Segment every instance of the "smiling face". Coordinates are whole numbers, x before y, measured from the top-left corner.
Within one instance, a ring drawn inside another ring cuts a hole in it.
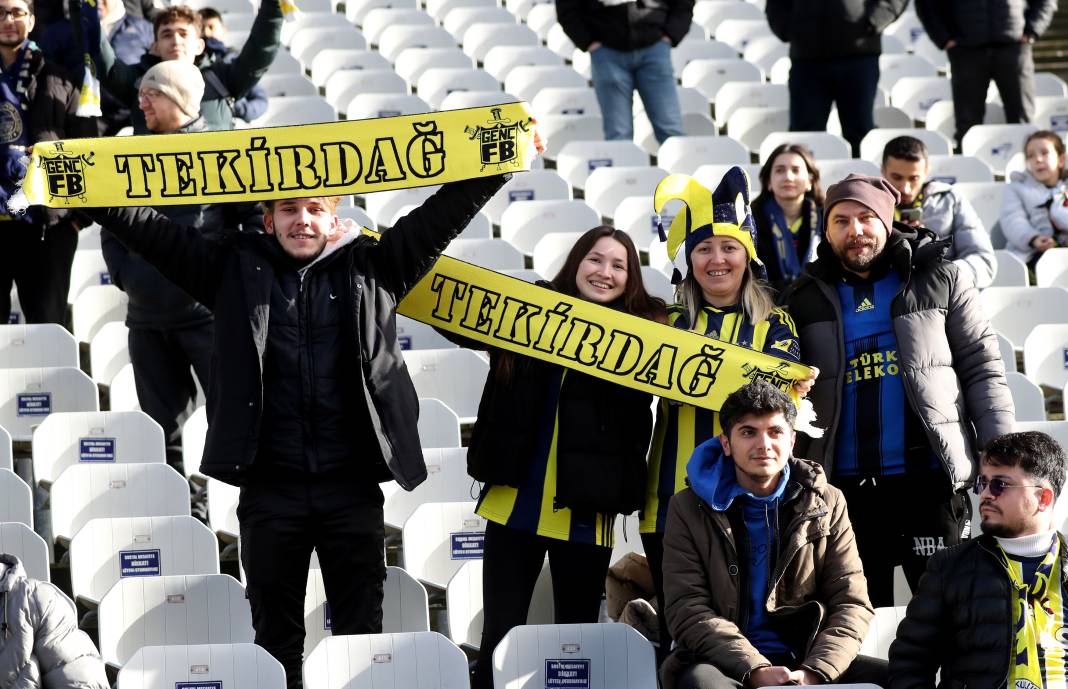
[[[1051,187],[1055,185],[1060,178],[1063,169],[1065,165],[1065,156],[1058,153],[1054,145],[1048,138],[1036,138],[1028,142],[1025,151],[1027,169],[1035,179],[1047,186]]]
[[[181,127],[192,118],[184,113],[178,105],[169,97],[156,88],[140,88],[138,104],[144,115],[147,128],[154,133],[166,133],[173,132]]]
[[[34,15],[30,12],[28,4],[23,0],[0,0],[0,7],[6,15],[0,22],[0,47],[9,48],[17,48],[25,41],[35,22]]]
[[[198,55],[205,50],[205,43],[199,35],[195,25],[185,21],[178,20],[160,25],[156,35],[155,48],[162,60],[182,60],[193,64]]]
[[[724,236],[712,236],[696,245],[690,255],[691,265],[691,273],[698,284],[706,301],[714,306],[720,307],[736,304],[741,298],[742,285],[749,260],[744,246],[736,239]]]
[[[836,255],[847,270],[865,276],[869,273],[872,264],[884,249],[888,235],[887,229],[872,209],[856,201],[846,200],[834,205],[829,214],[826,232],[827,239]]]
[[[784,203],[797,200],[812,189],[811,174],[803,158],[799,154],[791,152],[785,152],[776,157],[771,170],[770,181],[770,187],[777,201]]]
[[[264,214],[265,229],[267,233],[275,235],[285,253],[299,263],[304,264],[314,260],[323,250],[328,240],[338,229],[339,221],[329,202],[323,196],[303,199],[288,199],[275,202],[272,211]]]
[[[766,485],[781,473],[792,452],[794,440],[794,432],[784,414],[779,411],[772,414],[748,414],[740,418],[730,429],[729,435],[721,435],[720,439],[725,451],[734,461],[737,480],[742,487],[752,491]]]
[[[610,237],[601,237],[591,248],[579,264],[575,277],[577,290],[583,298],[598,303],[609,303],[622,296],[627,283],[628,273],[628,257],[626,248],[618,241]]]

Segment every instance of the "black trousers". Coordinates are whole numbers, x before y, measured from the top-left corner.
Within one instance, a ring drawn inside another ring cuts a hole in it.
[[[978,47],[954,47],[948,51],[952,72],[951,84],[954,106],[957,144],[972,125],[983,124],[986,108],[986,96],[990,81],[994,80],[1002,99],[1007,123],[1026,123],[1032,121],[1035,112],[1034,69],[1031,44],[1022,43],[1005,43]]]
[[[666,619],[666,607],[664,594],[663,561],[663,533],[642,533],[641,537],[647,560],[650,568],[658,603],[659,641],[656,655],[658,666],[670,655],[673,640]]]
[[[241,489],[237,513],[240,525],[241,559],[245,571],[247,596],[250,602],[256,643],[272,654],[285,667],[288,689],[302,688],[301,668],[304,638],[304,604],[311,551],[316,549],[332,616],[333,635],[380,633],[382,629],[382,605],[385,574],[384,550],[383,495],[377,483],[327,480],[313,482],[288,482],[246,486]]]
[[[743,685],[740,679],[729,677],[713,665],[705,663],[698,663],[687,667],[679,675],[675,689],[742,689]],[[858,656],[841,676],[835,680],[836,684],[870,683],[882,687],[887,685],[888,678],[887,661],[865,656]],[[775,659],[768,658],[774,663],[797,669],[790,664],[780,663]]]
[[[483,633],[472,685],[473,689],[493,689],[492,654],[497,645],[512,628],[525,624],[535,585],[547,553],[552,579],[554,602],[554,622],[558,624],[597,623],[612,548],[566,541],[531,534],[492,522],[487,522],[483,555],[483,600],[484,620]]]
[[[168,446],[176,446],[180,438],[181,423],[194,410],[196,399],[196,385],[190,370],[191,365],[203,389],[207,389],[213,343],[213,322],[197,326],[177,329],[130,329],[128,338],[129,352],[134,371],[135,385],[141,409],[162,426]]]
[[[953,492],[945,474],[940,471],[920,475],[904,474],[873,479],[835,478],[831,482],[843,491],[868,586],[869,596],[874,607],[894,606],[893,578],[895,566],[901,565],[911,588],[915,591],[929,559],[937,551],[954,545],[969,537],[971,528],[971,504],[965,492]],[[908,503],[903,510],[903,499]]]
[[[5,246],[0,255],[0,323],[8,323],[11,310],[10,293],[13,282],[17,288],[19,301],[26,323],[50,323],[65,324],[72,261],[77,247],[77,231],[70,223],[63,222],[43,232],[41,225],[15,221],[0,221],[0,233],[4,238]]]
[[[788,84],[790,108],[789,127],[791,131],[825,131],[832,106],[836,104],[844,138],[851,144],[854,157],[859,156],[860,142],[874,126],[874,102],[880,74],[877,55],[824,60],[806,61],[797,59],[792,63]]]

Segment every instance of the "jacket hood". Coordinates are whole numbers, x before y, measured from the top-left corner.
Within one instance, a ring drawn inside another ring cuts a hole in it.
[[[0,552],[0,594],[9,592],[13,587],[16,580],[27,577],[21,562],[17,556]]]
[[[758,502],[773,502],[783,498],[791,473],[790,461],[785,465],[776,490],[770,496],[756,496],[739,485],[736,478],[734,461],[725,454],[718,435],[697,447],[687,464],[687,472],[690,484],[696,494],[714,510],[720,512],[726,511],[737,497],[746,496]]]
[[[1027,171],[1015,171],[1010,174],[1008,180],[1011,183],[1015,183],[1022,184],[1028,187],[1041,190],[1047,190],[1052,189],[1039,181]],[[1065,180],[1065,175],[1062,174],[1061,180]]]
[[[924,197],[929,197],[938,194],[948,193],[952,191],[952,185],[939,180],[930,180],[924,184],[923,191]]]

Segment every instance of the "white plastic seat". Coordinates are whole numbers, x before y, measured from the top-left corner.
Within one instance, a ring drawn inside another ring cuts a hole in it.
[[[721,87],[728,82],[762,82],[762,76],[760,69],[740,58],[731,59],[699,59],[691,61],[682,71],[680,82],[682,86],[695,88],[712,102]]]
[[[706,40],[704,41],[688,41],[681,43],[671,51],[671,58],[674,72],[677,76],[682,73],[689,62],[699,59],[738,59],[738,51],[732,46],[726,43],[714,40]]]
[[[448,256],[492,270],[519,269],[524,268],[524,260],[522,252],[506,241],[499,239],[456,239],[452,241],[443,253]]]
[[[532,255],[536,245],[543,236],[551,232],[580,233],[602,224],[600,215],[583,200],[518,200],[509,205],[501,216],[501,237],[517,248],[526,255]]]
[[[989,164],[995,173],[1001,175],[1005,173],[1006,165],[1013,155],[1022,150],[1027,136],[1038,129],[1034,124],[1005,124],[993,125],[983,124],[971,127],[961,140],[961,148],[964,155],[974,156]]]
[[[1011,392],[1015,408],[1015,418],[1019,421],[1045,421],[1047,417],[1044,402],[1044,397],[1041,389],[1023,374],[1018,372],[1006,372],[1006,381]]]
[[[1021,349],[1028,334],[1038,325],[1044,323],[1068,323],[1068,313],[1064,308],[1065,300],[1068,296],[1068,291],[1057,287],[989,287],[980,293],[979,297],[981,306],[990,320],[992,327],[1009,339],[1017,350]]]
[[[457,7],[494,7],[500,4],[497,0],[428,0],[425,3],[427,12],[433,16],[437,22],[441,22],[448,13],[453,9]]]
[[[183,441],[182,452],[184,471],[187,478],[191,478],[195,476],[206,479],[199,471],[203,452],[207,427],[206,407],[202,407],[196,409],[183,424],[182,431],[182,437]]]
[[[539,118],[539,126],[547,141],[544,156],[547,160],[555,161],[558,153],[568,141],[582,141],[599,140],[604,138],[601,115],[560,115],[554,116],[546,115]]]
[[[416,90],[419,96],[437,110],[446,96],[455,91],[467,91],[492,90],[499,87],[497,80],[490,74],[480,69],[468,67],[431,67],[423,72],[419,79]]]
[[[475,24],[481,23],[494,24],[516,24],[517,18],[504,7],[472,7],[456,7],[450,10],[441,20],[441,25],[460,42],[468,28]]]
[[[367,41],[359,30],[352,26],[337,20],[333,25],[328,27],[304,29],[294,37],[289,47],[291,53],[305,68],[309,68],[315,56],[322,50],[332,48],[363,50],[367,48]]]
[[[318,95],[318,89],[313,82],[302,74],[266,74],[259,83],[269,97],[304,96]]]
[[[1036,265],[1035,272],[1037,286],[1042,287],[1056,286],[1063,287],[1068,287],[1068,249],[1062,248],[1052,248],[1042,253]]]
[[[895,639],[898,625],[905,616],[906,606],[875,608],[875,614],[869,625],[868,632],[864,639],[859,653],[877,659],[887,660],[890,646]]]
[[[944,100],[951,100],[952,96],[950,82],[943,76],[907,76],[899,78],[890,90],[891,103],[906,112],[913,119],[922,122],[926,120],[927,113],[934,103]]]
[[[1041,129],[1049,129],[1060,133],[1068,131],[1068,97],[1044,96],[1046,97],[1036,97],[1035,102],[1036,113],[1033,122]]]
[[[964,196],[976,211],[987,230],[991,231],[999,221],[1004,192],[1007,185],[996,182],[988,182],[986,183],[958,183],[953,187]]]
[[[556,275],[564,264],[567,255],[580,235],[576,233],[566,232],[548,232],[541,237],[534,248],[532,256],[534,270],[550,279]]]
[[[926,129],[908,128],[877,128],[870,131],[861,142],[861,158],[868,160],[877,164],[881,164],[883,150],[885,146],[891,139],[905,135],[911,136],[924,142],[930,155],[948,155],[952,153],[952,148],[948,139],[940,133]]]
[[[1014,372],[1018,370],[1015,351],[1012,344],[1009,340],[999,333],[995,333],[997,337],[999,349],[1005,368],[1005,372]]]
[[[173,689],[177,687],[194,687],[238,689],[286,689],[285,668],[265,650],[253,643],[149,646],[137,650],[118,673],[118,689]]]
[[[518,66],[531,65],[553,65],[560,66],[564,64],[563,58],[542,45],[503,45],[492,47],[486,54],[483,61],[485,69],[503,84],[511,70]]]
[[[14,461],[11,434],[5,429],[0,426],[0,470],[14,470]]]
[[[305,689],[334,689],[340,687],[365,687],[369,689],[391,687],[410,689],[467,689],[470,683],[467,659],[463,652],[441,634],[427,631],[413,633],[361,635],[332,637],[324,639],[307,658],[304,664],[303,675]]]
[[[404,93],[368,93],[355,96],[344,109],[347,120],[354,120],[415,114],[429,112],[433,109],[422,99],[415,95]]]
[[[90,346],[90,369],[92,379],[100,385],[108,385],[121,368],[130,362],[130,356],[128,346],[128,329],[124,322],[114,321],[103,325],[92,339]]]
[[[819,163],[822,174],[823,159],[847,159],[851,157],[851,149],[848,143],[841,136],[824,132],[801,132],[777,131],[769,133],[759,147],[759,158],[761,162],[766,162],[772,151],[781,144],[801,144],[808,148]]]
[[[424,503],[416,508],[405,523],[402,532],[402,550],[405,570],[415,578],[427,585],[444,591],[448,582],[466,560],[481,559],[486,520],[476,514],[474,501],[456,502]]]
[[[692,176],[703,185],[710,189],[715,189],[729,169],[736,166],[740,167],[746,172],[750,182],[751,199],[760,193],[759,164],[736,165],[732,164],[707,164],[699,167]]]
[[[339,111],[350,103],[358,95],[374,93],[407,94],[409,90],[407,83],[391,69],[372,69],[340,70],[333,73],[327,81],[325,87],[325,98],[330,107]]]
[[[565,88],[579,88],[588,87],[587,79],[570,67],[555,65],[518,65],[510,70],[504,81],[504,90],[525,101],[531,101],[542,88],[552,87]]]
[[[453,110],[487,106],[505,103],[513,103],[518,101],[517,97],[499,90],[461,91],[454,91],[446,96],[441,105],[441,110]]]
[[[897,38],[908,48],[912,48],[918,39],[926,35],[924,28],[913,8],[909,8],[890,24],[885,30],[885,34],[891,35]]]
[[[464,563],[450,580],[446,588],[446,608],[448,615],[448,635],[455,644],[478,651],[480,647],[484,621],[483,610],[483,560],[471,560]],[[546,560],[536,581],[528,610],[526,621],[527,625],[552,624],[554,618],[553,597],[551,574]]]
[[[231,576],[222,574],[122,578],[101,599],[98,609],[100,652],[105,663],[120,668],[141,648],[146,646],[167,645],[252,643],[254,639],[250,609],[243,586]]]
[[[190,516],[145,517],[92,519],[71,539],[70,550],[71,587],[75,599],[95,606],[116,582],[127,577],[153,577],[173,575],[219,574],[218,545],[213,533],[198,520]]]
[[[424,448],[423,452],[428,474],[427,479],[412,491],[405,491],[394,483],[383,484],[383,490],[385,494],[384,511],[384,522],[386,526],[399,530],[420,504],[431,502],[460,502],[474,499],[473,492],[477,494],[477,484],[467,474],[466,462],[467,448]]]
[[[953,104],[951,100],[941,100],[932,104],[927,111],[924,125],[926,129],[939,132],[948,139],[953,139],[955,135],[955,113]],[[1004,124],[1006,120],[1003,106],[999,103],[987,102],[984,120],[984,124]]]
[[[112,321],[125,321],[128,299],[127,295],[113,285],[99,285],[86,288],[79,294],[72,307],[73,334],[79,342],[89,343],[103,324]]]
[[[634,140],[648,155],[654,155],[657,151],[660,144],[656,137],[655,131],[645,112],[638,112],[634,118]],[[710,116],[702,113],[683,112],[682,116],[683,124],[683,136],[714,136],[718,135],[718,129]]]
[[[779,108],[741,107],[735,110],[727,124],[727,134],[733,138],[741,142],[752,152],[757,152],[768,135],[774,132],[783,131],[789,129],[789,108]]]
[[[898,79],[905,77],[938,77],[938,69],[926,59],[917,55],[903,54],[882,54],[879,59],[880,76],[878,85],[885,91],[891,91]]]
[[[571,200],[571,190],[569,184],[554,170],[533,170],[513,176],[491,199],[483,208],[483,212],[489,217],[493,224],[501,225],[504,213],[511,204],[520,201]]]
[[[757,66],[766,74],[770,73],[771,69],[778,60],[789,55],[789,45],[783,42],[774,35],[752,38],[747,43],[743,55],[743,59]]]
[[[1025,340],[1023,350],[1024,370],[1028,379],[1036,384],[1062,390],[1068,382],[1068,324],[1042,324],[1035,327]]]
[[[440,400],[431,398],[420,398],[419,406],[418,432],[421,443],[428,447],[460,447],[461,439],[460,420],[456,413]]]
[[[13,441],[22,442],[31,440],[31,427],[38,424],[50,413],[65,411],[96,411],[98,407],[97,391],[95,383],[79,369],[71,367],[55,367],[51,368],[32,368],[0,369],[0,423],[10,434]]]
[[[382,627],[383,633],[423,632],[430,631],[428,595],[425,588],[401,567],[386,567],[386,576],[383,587]],[[324,581],[319,565],[317,555],[313,553],[304,602],[304,621],[305,625],[304,658],[308,657],[321,640],[332,635],[332,621],[327,599]]]
[[[71,333],[59,325],[51,323],[47,324],[15,325],[0,325],[0,368],[75,367],[79,365],[78,345]]]
[[[657,154],[657,165],[664,170],[692,175],[695,170],[703,164],[716,163],[732,164],[748,163],[749,153],[744,145],[727,136],[719,137],[697,137],[684,136],[668,138],[659,148]]]
[[[19,302],[16,286],[12,285],[9,296],[11,305],[8,322],[7,324],[17,325],[25,322]]]
[[[287,51],[283,50],[279,50],[276,55],[274,60],[268,69],[266,75],[303,75],[303,68],[299,61]]]
[[[606,167],[594,169],[586,181],[585,194],[587,202],[602,216],[611,217],[619,203],[628,196],[648,195],[668,173],[660,167],[644,166],[642,167]]]
[[[50,581],[48,546],[42,538],[34,532],[30,525],[19,521],[0,521],[0,553],[7,553],[18,557],[22,563],[28,577],[42,581]]]
[[[348,21],[359,27],[363,25],[363,20],[370,11],[378,7],[405,7],[416,8],[421,4],[414,0],[347,0],[345,3],[345,16]]]
[[[929,178],[955,185],[959,182],[975,183],[994,182],[993,172],[987,163],[975,157],[964,155],[935,155],[928,158],[928,164]]]
[[[560,680],[565,678],[586,677],[584,685],[594,689],[649,689],[657,686],[655,654],[651,643],[631,626],[623,624],[573,624],[566,625],[518,626],[509,631],[493,653],[494,684],[499,689],[532,689],[559,685]]]
[[[94,465],[80,464],[69,467],[53,484],[51,494],[51,512],[52,534],[57,541],[69,541],[90,519],[116,517],[185,516],[190,514],[189,488],[185,479],[167,464],[138,464]]]
[[[525,18],[525,23],[538,35],[539,39],[543,41],[547,39],[548,34],[551,29],[557,22],[556,8],[554,3],[542,3],[532,7]]]
[[[788,86],[783,85],[746,81],[739,82],[727,82],[717,91],[713,99],[715,103],[715,123],[721,127],[726,126],[731,114],[741,107],[767,107],[780,108],[789,106]]]
[[[619,203],[613,213],[613,226],[629,235],[639,249],[647,246],[651,239],[658,239],[657,216],[654,210],[652,194],[640,196],[628,196]]]
[[[501,45],[540,45],[540,40],[536,33],[524,24],[504,24],[479,22],[469,26],[463,35],[461,42],[464,52],[480,62],[484,60],[486,54],[491,48]]]
[[[280,33],[280,38],[282,45],[288,48],[296,35],[310,29],[335,27],[339,24],[338,18],[332,11],[316,12],[310,12],[303,8],[298,17],[283,23]]]
[[[409,350],[402,353],[419,397],[439,399],[458,415],[462,423],[472,423],[477,414],[478,405],[489,368],[488,363],[471,350],[461,349],[442,350]]]
[[[457,47],[439,47],[433,48],[411,47],[405,49],[397,56],[394,66],[396,73],[404,79],[410,86],[414,86],[418,81],[419,77],[428,69],[434,67],[442,68],[446,67],[467,68],[475,67],[475,61]]]
[[[456,47],[456,41],[448,32],[438,26],[408,25],[397,25],[386,28],[380,36],[378,45],[380,53],[393,64],[402,50],[411,47]]]
[[[436,186],[384,191],[369,193],[364,196],[367,212],[377,225],[390,227],[398,210],[404,206],[420,204],[432,195],[437,188]]]
[[[240,527],[236,512],[239,498],[240,488],[209,477],[207,484],[208,522],[213,532],[226,542],[234,542],[238,540],[240,535]]]
[[[762,10],[756,3],[738,2],[731,0],[714,0],[710,2],[706,0],[695,4],[693,14],[693,20],[705,29],[710,35],[714,34],[720,23],[729,19],[739,19],[758,20],[765,19]]]
[[[71,266],[71,274],[67,300],[68,304],[73,304],[81,292],[89,286],[111,285],[110,274],[101,252],[97,251],[76,251]]]
[[[577,48],[567,35],[562,26],[557,22],[549,31],[545,39],[545,44],[548,49],[560,57],[565,60],[572,60],[573,65],[575,62],[574,55]],[[577,64],[574,68],[578,69]]]
[[[875,176],[881,176],[880,166],[866,160],[849,158],[827,160],[821,158],[818,163],[821,179],[821,185],[826,188],[853,173]]]
[[[364,15],[360,29],[367,41],[372,45],[377,45],[382,32],[390,26],[399,25],[415,25],[432,26],[436,23],[433,17],[422,9],[410,7],[377,7],[371,9]]]
[[[33,527],[33,507],[32,496],[29,487],[12,469],[0,469],[0,522],[18,522]]]
[[[34,430],[32,452],[35,479],[42,484],[51,484],[69,467],[78,464],[162,463],[166,462],[163,430],[152,418],[140,411],[118,412],[90,412],[52,413]]]
[[[318,123],[336,121],[337,117],[336,109],[324,98],[317,96],[293,96],[269,99],[267,110],[257,121],[257,126],[283,126]]]
[[[132,364],[128,363],[121,368],[114,376],[109,386],[109,410],[114,411],[140,411],[140,406],[136,389],[134,372]]]
[[[586,180],[592,171],[600,167],[634,167],[649,166],[649,160],[647,154],[631,141],[572,141],[565,145],[560,151],[557,157],[557,172],[574,188],[580,189],[584,188]]]
[[[721,21],[714,32],[710,32],[711,37],[718,41],[726,43],[735,48],[739,53],[743,53],[751,41],[773,35],[765,17],[755,19],[732,18]]]
[[[397,338],[402,350],[417,349],[447,349],[456,347],[456,345],[450,342],[439,333],[431,326],[397,314]]]
[[[324,87],[331,75],[341,70],[380,69],[391,69],[390,63],[378,53],[372,50],[341,48],[328,48],[318,52],[312,60],[310,66],[312,84],[316,87]],[[307,95],[319,95],[317,90]]]
[[[98,224],[94,223],[78,231],[77,247],[76,251],[97,251],[101,249],[100,238],[101,227]]]
[[[1004,249],[995,249],[997,268],[991,287],[1028,287],[1028,268],[1024,262],[1014,254]]]
[[[531,102],[531,109],[536,116],[547,115],[572,115],[601,114],[600,106],[597,100],[595,91],[591,88],[586,86],[574,87],[561,87],[551,86],[541,88],[533,98]]]

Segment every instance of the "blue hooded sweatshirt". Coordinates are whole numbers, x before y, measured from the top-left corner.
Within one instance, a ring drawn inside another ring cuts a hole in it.
[[[695,493],[716,512],[726,512],[735,500],[741,498],[741,506],[748,539],[749,553],[739,552],[739,557],[747,560],[748,607],[749,613],[746,627],[741,631],[762,655],[787,655],[793,652],[770,626],[766,606],[769,591],[771,568],[775,558],[770,556],[778,546],[778,505],[785,491],[790,475],[789,462],[785,465],[778,485],[773,493],[766,497],[755,496],[737,483],[734,460],[725,454],[718,436],[698,446],[687,463],[687,471],[690,484]]]

